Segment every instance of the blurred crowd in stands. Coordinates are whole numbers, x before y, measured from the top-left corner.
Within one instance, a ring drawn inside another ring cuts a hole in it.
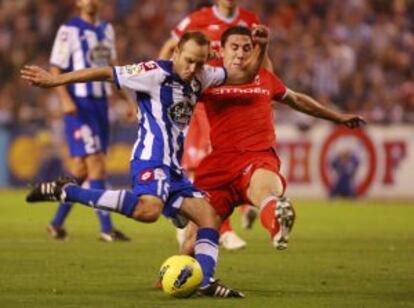
[[[270,56],[276,73],[290,88],[308,93],[324,104],[336,106],[339,110],[362,113],[370,122],[383,124],[414,123],[414,0],[240,0],[239,5],[255,12],[271,30]],[[25,63],[47,66],[50,51],[58,26],[76,12],[73,0],[0,0],[0,126],[42,122],[60,117],[59,103],[53,92],[31,88],[19,79],[19,70]],[[182,0],[102,0],[103,5],[101,16],[113,23],[116,33],[119,62],[123,64],[156,58],[163,43],[169,37],[171,29],[186,15],[209,1]],[[300,117],[282,108],[276,112],[278,122],[295,121],[307,123],[308,118]],[[114,121],[122,111],[117,112],[115,107]]]

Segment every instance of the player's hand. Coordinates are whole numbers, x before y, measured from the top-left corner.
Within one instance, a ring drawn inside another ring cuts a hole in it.
[[[46,88],[54,87],[56,84],[55,85],[55,80],[56,76],[53,75],[47,71],[37,66],[30,65],[26,65],[20,72],[21,74],[21,78],[29,82],[30,85],[39,87]]]
[[[352,129],[353,128],[358,128],[366,124],[366,122],[364,118],[358,115],[352,114],[342,114],[339,123],[343,124]]]
[[[252,30],[252,34],[253,40],[254,42],[260,45],[267,45],[269,42],[269,37],[270,35],[269,30],[266,26],[262,25],[254,25]]]

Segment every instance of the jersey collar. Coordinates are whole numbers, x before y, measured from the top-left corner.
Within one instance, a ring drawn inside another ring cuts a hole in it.
[[[240,14],[239,7],[237,7],[235,12],[233,16],[229,17],[226,17],[221,14],[220,13],[216,5],[215,4],[212,8],[213,13],[216,17],[224,22],[229,24],[231,23],[238,18],[239,14]]]
[[[179,75],[173,71],[173,64],[172,60],[160,60],[156,61],[159,66],[174,80],[185,86],[187,86],[191,83],[185,82],[185,81],[181,79]]]

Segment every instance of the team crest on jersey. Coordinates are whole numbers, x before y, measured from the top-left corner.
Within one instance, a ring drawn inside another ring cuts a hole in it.
[[[109,65],[111,57],[111,51],[109,47],[102,43],[99,43],[91,49],[87,55],[90,63],[95,66],[104,66]]]
[[[142,171],[141,170],[140,176],[140,178],[139,176],[141,182],[148,182],[153,180],[154,178],[154,171],[151,169],[146,169]]]
[[[190,100],[184,100],[186,101],[181,101],[173,104],[168,110],[168,114],[172,122],[176,125],[181,129],[183,129],[187,126],[189,125],[193,111],[193,105]]]

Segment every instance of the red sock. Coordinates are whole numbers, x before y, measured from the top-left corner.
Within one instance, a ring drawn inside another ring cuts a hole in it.
[[[279,227],[280,227],[275,215],[275,210],[277,199],[276,197],[272,196],[271,196],[263,200],[263,201],[260,207],[260,217],[263,227],[269,231],[271,238],[279,231]]]
[[[231,224],[230,218],[228,218],[224,221],[223,221],[220,227],[220,231],[219,229],[220,235],[221,235],[225,233],[226,232],[233,231]]]

